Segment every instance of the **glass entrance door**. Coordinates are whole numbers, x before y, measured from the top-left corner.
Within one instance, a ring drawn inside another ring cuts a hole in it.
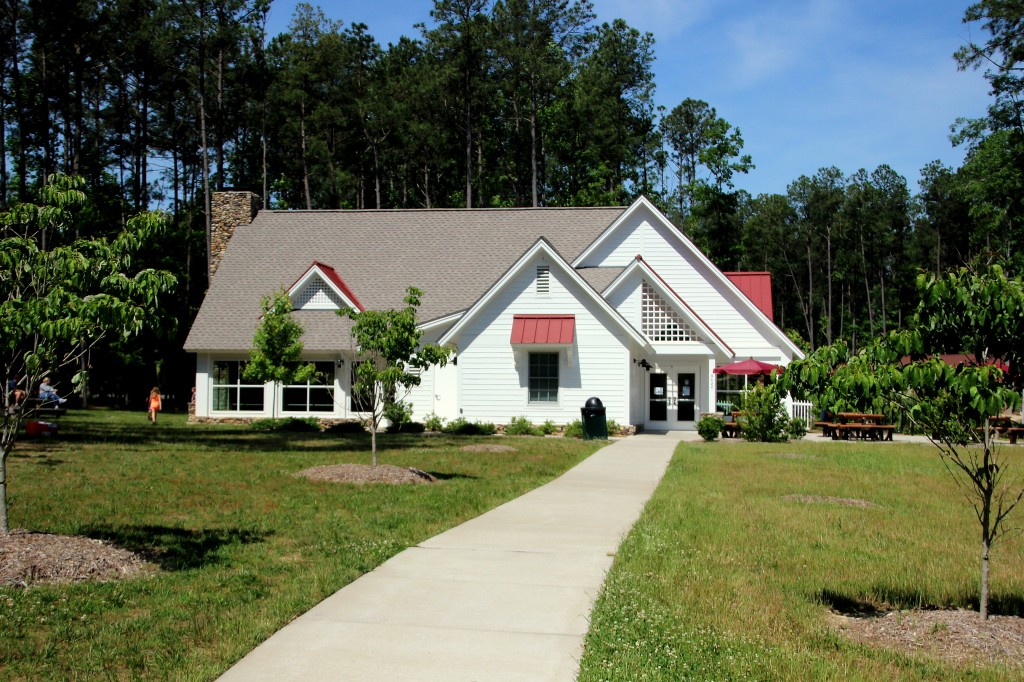
[[[691,422],[695,421],[695,409],[696,389],[695,374],[689,373],[679,373],[677,376],[677,417],[678,421],[684,421]]]
[[[651,373],[649,376],[650,383],[649,406],[649,421],[666,421],[668,417],[668,411],[667,374],[659,373]]]

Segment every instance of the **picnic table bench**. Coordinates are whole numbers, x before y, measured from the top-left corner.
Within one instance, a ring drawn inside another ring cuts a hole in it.
[[[26,399],[15,408],[21,410],[28,419],[33,419],[45,417],[58,418],[66,414],[67,409],[61,406],[59,402],[52,400],[44,400],[37,397],[31,397]]]
[[[1024,428],[1017,426],[1007,428],[1006,433],[1009,439],[1009,444],[1016,444],[1017,440],[1020,435],[1024,435]]]
[[[881,414],[849,413],[837,413],[838,422],[828,423],[822,426],[823,434],[829,433],[834,440],[848,440],[852,437],[867,440],[892,441],[895,426],[881,423],[885,419],[885,415]]]
[[[723,426],[721,434],[723,438],[733,438],[738,437],[741,432],[741,428],[739,424],[735,422],[725,422]]]

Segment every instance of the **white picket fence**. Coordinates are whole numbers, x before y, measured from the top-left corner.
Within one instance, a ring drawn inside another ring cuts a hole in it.
[[[816,420],[815,416],[812,412],[812,403],[807,401],[797,401],[787,396],[784,402],[791,418],[799,417],[804,420],[809,429]]]

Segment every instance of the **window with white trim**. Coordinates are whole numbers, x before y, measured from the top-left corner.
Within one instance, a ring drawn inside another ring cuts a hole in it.
[[[213,364],[211,406],[212,410],[223,412],[262,411],[264,407],[264,385],[245,383],[242,374],[247,363],[243,361],[216,360]]]
[[[334,362],[325,362],[315,362],[316,374],[311,380],[305,383],[287,385],[282,388],[282,403],[283,411],[292,412],[334,412]]]
[[[558,399],[559,371],[559,352],[534,352],[529,354],[529,403],[557,403]]]
[[[641,331],[650,339],[655,342],[703,341],[698,335],[647,281],[643,281],[642,288]]]

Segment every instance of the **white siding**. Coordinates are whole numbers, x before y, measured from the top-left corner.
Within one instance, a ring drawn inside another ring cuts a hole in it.
[[[627,267],[638,253],[695,312],[714,331],[735,351],[737,358],[751,356],[766,359],[780,358],[788,350],[780,348],[776,339],[777,332],[748,309],[745,297],[732,291],[692,252],[679,241],[660,220],[647,210],[636,210],[579,265],[586,267]],[[612,303],[632,323],[639,328],[639,299],[634,303],[629,297]]]
[[[561,425],[580,418],[580,409],[590,396],[600,397],[606,409],[607,417],[623,424],[630,422],[630,354],[628,349],[632,342],[612,316],[588,298],[582,288],[556,265],[551,265],[549,294],[538,294],[534,285],[537,265],[547,262],[542,254],[523,267],[461,331],[459,336],[458,391],[460,415],[468,420],[507,423],[512,417],[525,416],[535,423],[551,420]],[[575,342],[569,347],[520,345],[514,348],[510,341],[514,314],[575,314]],[[557,403],[530,403],[528,399],[528,377],[529,351],[548,352],[559,352],[559,391]]]
[[[210,388],[212,369],[212,362],[211,358],[208,354],[200,353],[197,357],[195,404],[195,415],[199,417],[208,417],[210,412],[209,408],[210,404]]]

